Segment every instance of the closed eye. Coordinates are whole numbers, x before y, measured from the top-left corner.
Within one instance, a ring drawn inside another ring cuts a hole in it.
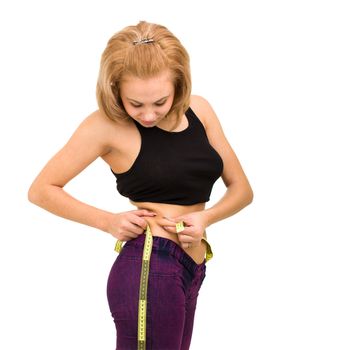
[[[126,99],[128,99],[131,106],[135,108],[139,108],[143,106],[143,103],[139,103],[138,101],[128,98]],[[156,106],[162,106],[167,103],[167,98],[170,96],[166,96],[153,103]]]
[[[166,102],[166,100],[161,102],[156,102],[155,105],[158,106],[163,106]]]
[[[137,104],[129,103],[135,108],[139,108],[143,105],[139,104],[141,105],[135,105]]]

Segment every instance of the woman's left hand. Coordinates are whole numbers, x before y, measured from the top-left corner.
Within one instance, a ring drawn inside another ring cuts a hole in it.
[[[175,224],[170,226],[166,223],[163,227],[166,231],[170,233],[177,234],[181,245],[183,249],[187,249],[193,247],[199,246],[203,237],[206,227],[207,227],[203,212],[200,211],[187,214],[172,218],[165,217],[165,219],[174,223]],[[180,232],[176,232],[176,224],[182,221],[184,224],[184,229]]]

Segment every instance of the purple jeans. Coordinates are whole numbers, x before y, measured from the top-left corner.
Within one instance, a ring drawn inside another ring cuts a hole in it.
[[[190,345],[198,293],[204,278],[206,269],[205,262],[198,264],[176,243],[168,239],[160,237],[153,237],[153,245],[150,263],[147,304],[146,343],[147,350],[188,350]],[[142,257],[145,235],[143,234],[136,238],[127,242],[113,264],[107,281],[107,295],[110,311],[115,323],[117,336],[116,345],[116,350],[137,350],[138,310],[138,303]]]

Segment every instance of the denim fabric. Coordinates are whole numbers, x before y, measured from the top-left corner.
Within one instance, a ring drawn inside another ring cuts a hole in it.
[[[160,237],[153,237],[153,245],[150,266],[148,289],[147,307],[146,350],[188,350],[190,345],[198,293],[204,278],[206,267],[205,262],[198,264],[176,243],[168,239]],[[117,336],[116,343],[116,350],[137,350],[138,304],[142,258],[145,235],[143,234],[133,240],[127,242],[113,264],[107,281],[107,295],[110,311],[115,323]]]

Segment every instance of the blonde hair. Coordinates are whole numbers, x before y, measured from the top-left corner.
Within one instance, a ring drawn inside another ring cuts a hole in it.
[[[174,113],[179,118],[188,108],[190,103],[191,83],[189,56],[186,50],[177,38],[165,27],[161,25],[141,21],[135,26],[129,26],[114,34],[109,40],[101,58],[100,67],[96,91],[96,95],[99,108],[111,119],[115,121],[129,117],[125,110],[120,97],[120,83],[124,75],[129,74],[137,77],[143,79],[152,77],[167,69],[171,70],[175,92],[173,104],[168,114]],[[149,42],[144,40],[150,38]]]

